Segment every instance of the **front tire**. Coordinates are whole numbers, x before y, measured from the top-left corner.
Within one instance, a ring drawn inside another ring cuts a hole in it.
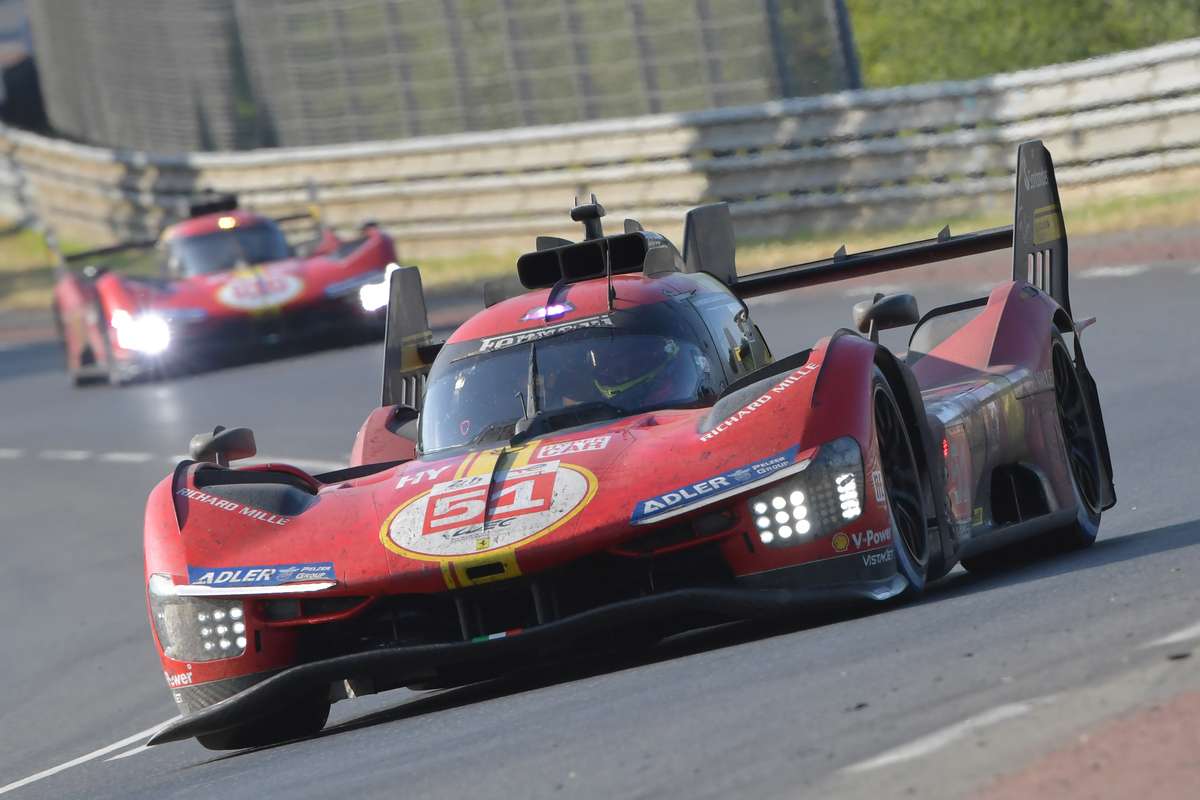
[[[280,711],[250,721],[237,727],[215,733],[196,736],[201,745],[210,750],[230,750],[266,746],[315,735],[325,726],[330,710],[330,702],[326,694],[322,692],[295,699]]]
[[[908,429],[891,388],[878,370],[872,386],[875,433],[891,521],[898,570],[909,583],[904,596],[915,596],[924,590],[928,576],[930,549],[923,483]]]

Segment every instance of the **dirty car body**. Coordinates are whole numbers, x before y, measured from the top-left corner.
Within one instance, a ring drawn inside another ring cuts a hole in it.
[[[317,476],[283,464],[234,469],[216,438],[152,490],[146,512],[145,565],[152,627],[166,678],[183,716],[153,737],[156,743],[194,736],[215,749],[273,741],[321,728],[331,700],[403,686],[449,686],[502,674],[522,664],[651,641],[681,629],[726,620],[790,614],[821,604],[874,603],[915,594],[960,562],[984,570],[1042,541],[1078,548],[1095,538],[1100,512],[1115,500],[1096,387],[1087,372],[1066,293],[1066,240],[1060,219],[1033,221],[1058,202],[1049,157],[1039,142],[1021,146],[1016,228],[952,236],[741,277],[734,272],[731,222],[724,206],[703,207],[689,214],[683,256],[667,240],[628,220],[625,234],[603,236],[598,203],[576,208],[588,237],[577,243],[551,239],[517,263],[523,291],[492,303],[441,343],[432,343],[415,268],[398,270],[391,282],[383,402],[358,431],[350,468]],[[986,296],[917,316],[910,296],[881,297],[856,312],[858,330],[837,330],[801,352],[773,355],[750,316],[745,297],[1012,246],[1015,276]],[[878,343],[878,329],[914,325],[908,353],[898,356]]]

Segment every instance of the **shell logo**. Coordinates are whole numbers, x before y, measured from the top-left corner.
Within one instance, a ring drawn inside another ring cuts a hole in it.
[[[304,287],[303,281],[294,275],[282,274],[253,273],[236,275],[228,280],[216,293],[216,298],[221,304],[233,308],[250,311],[274,308],[285,304],[300,294]]]
[[[832,544],[835,551],[840,553],[844,552],[848,549],[850,542],[848,535],[843,532],[838,532],[832,539]]]

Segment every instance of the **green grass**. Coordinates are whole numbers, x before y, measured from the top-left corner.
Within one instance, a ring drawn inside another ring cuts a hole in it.
[[[1027,0],[1018,3],[993,0],[847,0],[866,87],[882,87],[943,80],[959,80],[1071,61],[1200,35],[1200,6],[1193,0]]]

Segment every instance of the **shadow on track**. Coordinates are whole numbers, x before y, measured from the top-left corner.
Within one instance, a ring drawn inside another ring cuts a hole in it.
[[[868,605],[813,612],[802,619],[737,622],[676,634],[655,645],[624,652],[591,653],[586,660],[553,663],[527,668],[500,678],[434,692],[402,701],[394,706],[331,726],[306,740],[314,740],[441,712],[513,695],[693,655],[746,644],[776,636],[792,634],[884,612],[897,605]],[[905,605],[916,606],[947,601],[974,593],[1130,561],[1187,547],[1200,546],[1200,519],[1161,528],[1099,541],[1089,549],[1054,556],[982,577],[960,572],[932,584],[921,599]],[[191,766],[214,763],[284,746],[306,739],[232,752]]]

